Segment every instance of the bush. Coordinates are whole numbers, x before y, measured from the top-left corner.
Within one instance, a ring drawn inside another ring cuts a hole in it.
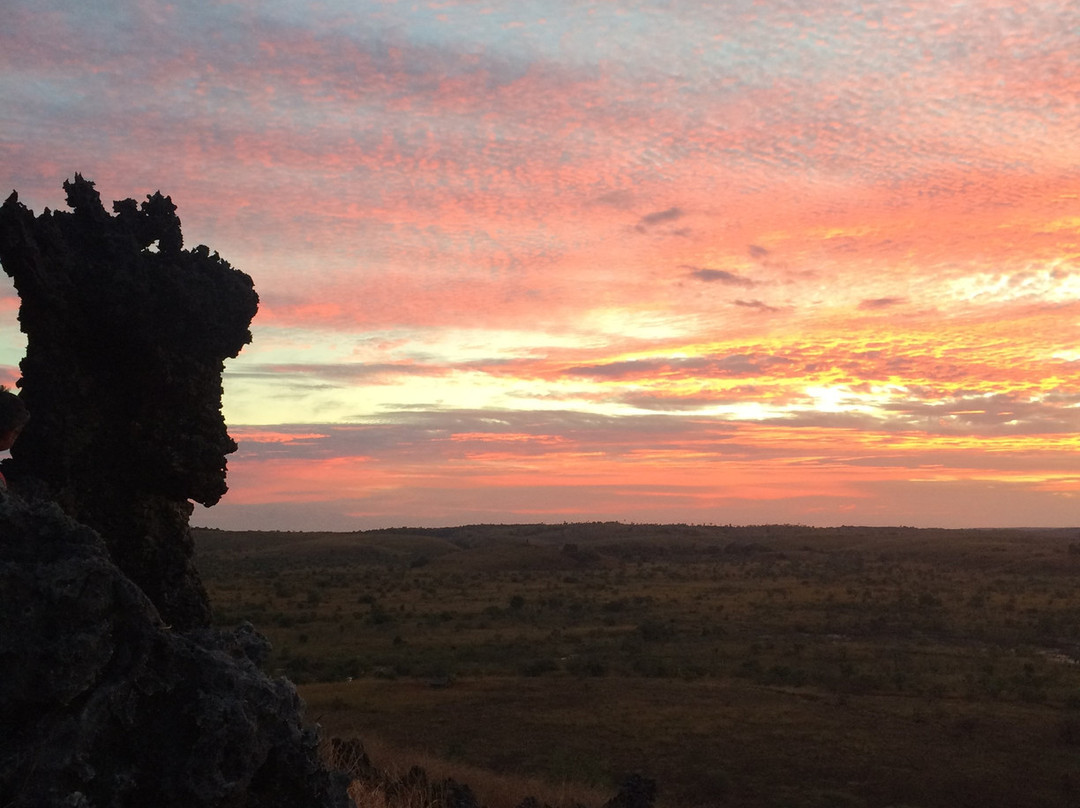
[[[607,674],[607,667],[604,662],[594,657],[581,657],[575,656],[568,659],[566,667],[568,672],[578,676],[601,677]]]
[[[521,675],[533,677],[556,671],[559,668],[555,661],[549,658],[539,658],[526,662],[519,668]]]
[[[658,642],[668,638],[671,632],[670,626],[663,622],[654,620],[648,620],[638,625],[636,629],[641,638],[647,642]]]

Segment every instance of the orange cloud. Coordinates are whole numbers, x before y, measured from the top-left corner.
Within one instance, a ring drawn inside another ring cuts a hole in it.
[[[60,209],[62,172],[80,170],[110,199],[162,190],[178,204],[189,246],[205,242],[254,277],[262,299],[253,345],[227,367],[228,400],[254,424],[287,419],[277,426],[236,428],[241,448],[230,463],[231,507],[281,517],[276,502],[312,518],[319,505],[372,519],[417,514],[440,521],[513,515],[701,515],[702,519],[841,514],[895,519],[923,504],[928,519],[947,519],[948,498],[977,516],[1011,496],[1019,514],[1059,514],[1074,485],[1065,466],[1080,426],[1077,329],[1080,265],[1074,38],[1080,13],[1066,4],[890,2],[886,4],[685,4],[663,10],[607,4],[520,5],[496,0],[479,16],[471,4],[225,4],[203,9],[145,3],[108,16],[74,4],[60,12],[13,0],[0,33],[6,127],[0,154],[25,202]],[[7,367],[19,359],[12,295],[0,302],[10,316]]]

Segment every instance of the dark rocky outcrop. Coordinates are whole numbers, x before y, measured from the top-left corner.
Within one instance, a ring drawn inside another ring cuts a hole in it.
[[[0,260],[21,294],[20,323],[29,340],[20,385],[32,417],[3,468],[12,490],[0,493],[0,805],[9,808],[171,808],[343,808],[349,804],[343,779],[321,765],[314,734],[301,725],[301,705],[292,684],[259,671],[268,643],[249,625],[226,632],[209,628],[209,601],[192,564],[191,500],[212,506],[225,491],[225,455],[235,449],[220,413],[222,362],[246,344],[257,301],[250,279],[203,246],[185,252],[174,205],[157,193],[140,206],[128,199],[106,213],[92,184],[78,176],[65,186],[73,212],[32,214],[12,195],[0,209]]]
[[[0,780],[0,805],[16,808],[80,808],[242,806],[249,808],[303,808],[307,806],[348,806],[343,783],[320,767],[314,734],[300,726],[300,704],[291,683],[269,679],[257,668],[267,642],[248,625],[229,631],[202,629],[180,634],[165,627],[149,599],[110,561],[108,548],[96,532],[69,519],[56,505],[0,495]]]
[[[73,518],[96,529],[106,539],[112,559],[146,594],[173,628],[207,626],[211,617],[207,597],[192,564],[193,544],[188,523],[193,501],[210,507],[225,493],[225,456],[237,448],[227,433],[221,410],[223,362],[250,341],[249,325],[259,303],[251,279],[204,246],[184,251],[179,217],[171,200],[157,192],[140,205],[130,199],[114,203],[115,216],[106,212],[93,183],[78,176],[64,185],[71,212],[45,212],[36,217],[12,194],[0,209],[0,264],[13,279],[21,299],[19,321],[28,341],[19,393],[33,415],[3,469],[14,490],[55,500]]]

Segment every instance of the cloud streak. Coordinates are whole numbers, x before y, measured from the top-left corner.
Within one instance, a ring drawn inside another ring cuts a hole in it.
[[[682,268],[688,270],[690,276],[698,280],[708,283],[717,283],[721,285],[750,288],[755,285],[753,280],[733,272],[705,267],[684,266]]]

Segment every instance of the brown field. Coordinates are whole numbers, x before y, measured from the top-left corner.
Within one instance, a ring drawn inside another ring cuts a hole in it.
[[[514,808],[528,793],[552,804],[600,806],[625,773],[638,772],[658,781],[661,806],[1080,806],[1080,625],[1080,544],[1075,530],[926,530],[882,528],[729,527],[603,523],[379,531],[346,534],[197,531],[199,564],[222,625],[250,619],[275,645],[270,668],[292,678],[326,736],[361,738],[375,763],[389,769],[421,765],[431,773],[467,782],[489,808]]]

